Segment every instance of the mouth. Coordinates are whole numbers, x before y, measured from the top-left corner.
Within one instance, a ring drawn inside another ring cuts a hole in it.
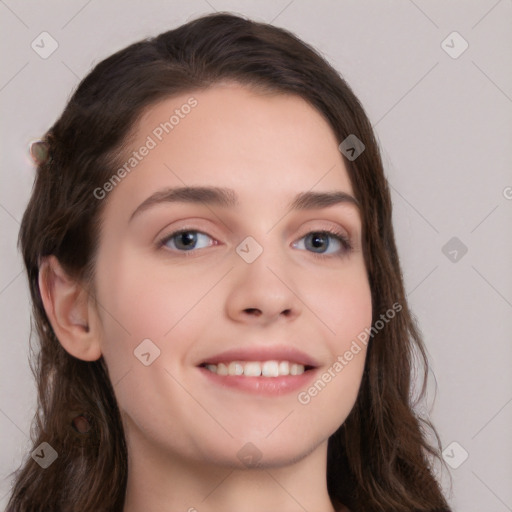
[[[204,363],[199,366],[217,375],[226,376],[260,377],[269,378],[273,378],[285,376],[296,376],[304,374],[304,372],[314,369],[314,366],[297,363],[286,360],[279,361],[277,360],[270,360],[266,361],[237,361],[221,362],[217,364],[209,363]]]
[[[319,365],[314,359],[296,349],[287,347],[280,349],[266,347],[258,349],[231,350],[208,358],[198,365],[199,369],[209,382],[224,387],[229,387],[242,391],[265,395],[281,395],[306,386],[316,372]]]

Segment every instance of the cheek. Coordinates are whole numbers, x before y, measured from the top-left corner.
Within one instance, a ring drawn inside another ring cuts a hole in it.
[[[308,290],[307,301],[318,320],[316,324],[318,333],[322,333],[329,355],[329,362],[321,369],[313,382],[297,394],[298,411],[302,418],[316,418],[315,422],[322,425],[322,430],[332,433],[344,422],[356,401],[364,369],[367,350],[367,336],[372,324],[372,295],[365,268],[362,262],[356,262],[337,273],[333,273],[325,279],[317,277],[303,282],[304,290]]]
[[[112,373],[112,380],[126,372],[133,363],[137,363],[134,352],[144,340],[148,339],[160,349],[162,357],[159,362],[172,360],[172,367],[180,364],[186,356],[191,340],[198,336],[205,319],[205,307],[212,307],[211,299],[208,295],[222,275],[221,271],[215,271],[210,268],[200,274],[186,270],[168,269],[165,265],[157,264],[150,258],[118,253],[110,257],[106,253],[102,261],[98,257],[97,280],[97,287],[100,306],[99,310],[102,324],[103,353]]]
[[[176,276],[176,272],[166,272],[156,265],[150,265],[151,258],[137,258],[119,251],[115,257],[105,257],[102,263],[98,265],[97,280],[98,294],[103,307],[106,327],[118,331],[129,332],[133,338],[142,336],[160,338],[165,334],[184,313],[186,306],[190,302],[189,298],[198,296],[198,282],[189,281],[185,287],[182,279]]]
[[[351,341],[367,328],[371,327],[372,317],[372,300],[371,291],[364,264],[360,261],[354,261],[338,272],[332,272],[323,277],[317,275],[303,283],[306,302],[312,309],[319,321],[318,326],[325,334],[325,338],[328,342],[331,352],[338,354],[345,351],[350,345]]]
[[[185,272],[166,272],[162,266],[146,265],[145,260],[119,255],[110,261],[106,260],[98,268],[97,275],[103,345],[102,350],[120,409],[128,425],[134,424],[148,436],[157,439],[165,432],[186,446],[190,442],[187,429],[183,425],[193,425],[197,417],[203,417],[204,412],[196,402],[192,400],[180,383],[186,382],[187,376],[183,371],[191,347],[196,339],[201,337],[204,321],[212,303],[209,296],[204,300],[200,300],[213,286],[219,277],[216,272],[210,271],[205,276],[189,275]],[[148,354],[149,364],[144,366],[144,354]],[[180,422],[176,421],[175,412],[180,410]],[[217,424],[208,424],[209,428],[215,428]]]

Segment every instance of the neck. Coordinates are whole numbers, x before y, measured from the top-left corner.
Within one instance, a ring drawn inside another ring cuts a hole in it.
[[[209,462],[188,460],[167,452],[160,447],[152,446],[133,430],[129,429],[126,433],[129,457],[128,477],[124,512],[164,512],[172,511],[195,512],[217,512],[221,511],[254,512],[264,510],[278,510],[282,512],[302,512],[309,509],[318,512],[335,512],[327,492],[326,476],[327,440],[307,456],[293,463],[242,469],[234,463],[232,467]]]

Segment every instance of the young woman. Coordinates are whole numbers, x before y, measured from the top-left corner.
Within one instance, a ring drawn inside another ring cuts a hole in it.
[[[415,355],[426,365],[425,350],[406,301],[391,220],[391,202],[378,147],[364,110],[342,77],[310,47],[282,29],[223,13],[202,17],[155,38],[136,43],[104,60],[81,82],[62,115],[32,152],[38,164],[34,189],[22,222],[20,240],[29,280],[40,347],[37,368],[39,402],[33,450],[17,474],[8,511],[299,511],[445,511],[449,508],[431,471],[440,449],[427,443],[427,421],[418,417],[412,407],[412,374]]]

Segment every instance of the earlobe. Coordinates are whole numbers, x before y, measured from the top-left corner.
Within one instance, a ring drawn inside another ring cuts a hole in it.
[[[86,289],[82,283],[68,276],[55,256],[51,255],[45,258],[39,266],[39,289],[45,310],[54,332],[60,343],[67,352],[76,358],[88,361],[93,361],[101,358],[101,350],[99,326],[95,312]]]

